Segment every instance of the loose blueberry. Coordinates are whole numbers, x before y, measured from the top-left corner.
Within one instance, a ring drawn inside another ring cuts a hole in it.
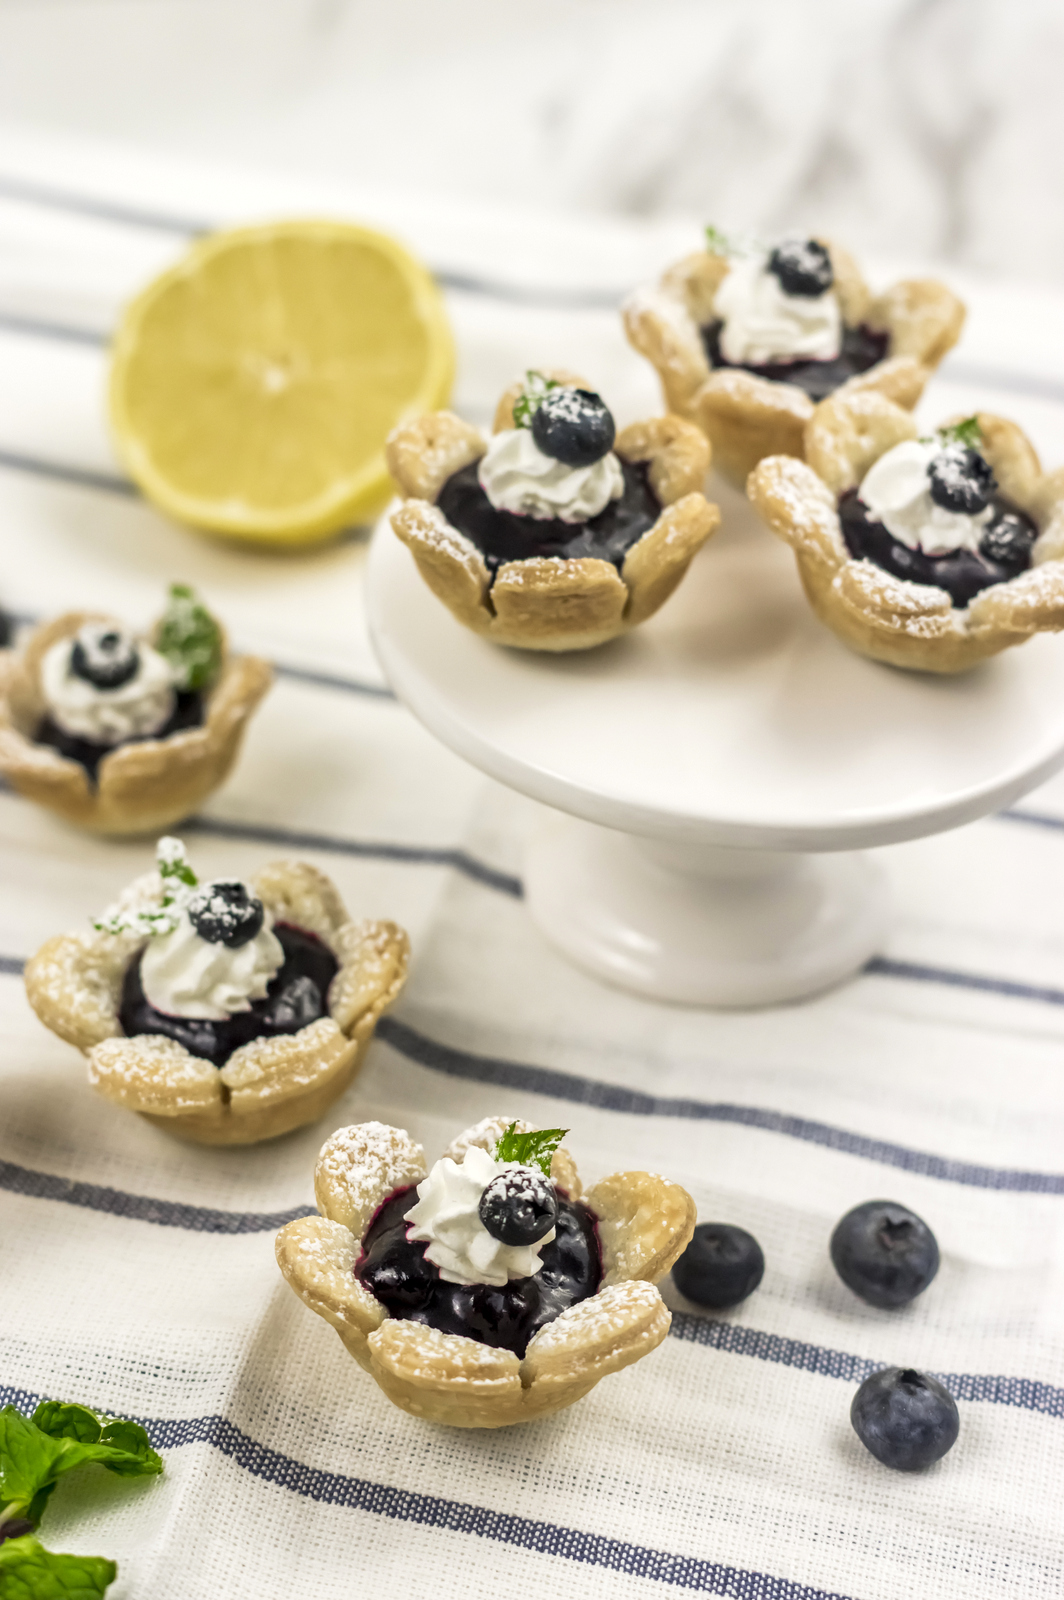
[[[707,1223],[696,1226],[691,1242],[673,1267],[674,1282],[682,1294],[695,1304],[713,1309],[726,1309],[738,1304],[753,1292],[761,1282],[765,1267],[764,1255],[756,1239],[742,1228],[720,1223]]]
[[[771,252],[766,269],[776,277],[782,289],[789,295],[810,298],[817,297],[833,287],[834,279],[833,268],[828,250],[815,240],[784,241]]]
[[[1023,571],[1029,566],[1031,551],[1038,532],[1027,519],[1015,513],[1006,512],[988,526],[980,541],[979,552],[985,558],[1015,572]]]
[[[189,901],[188,914],[195,931],[208,942],[237,949],[254,939],[264,924],[264,909],[261,901],[250,895],[245,885],[237,880],[218,880],[202,886]]]
[[[532,431],[536,446],[548,456],[574,468],[590,466],[606,455],[613,448],[616,432],[614,418],[599,395],[590,391],[566,386],[549,390],[533,414]]]
[[[558,1204],[553,1184],[534,1168],[521,1166],[507,1169],[485,1187],[479,1205],[480,1220],[489,1234],[505,1246],[528,1246],[542,1239],[555,1225],[558,1213]]]
[[[902,1472],[920,1471],[942,1458],[955,1443],[959,1432],[959,1416],[955,1401],[943,1385],[930,1375],[894,1366],[872,1374],[859,1387],[851,1405],[851,1422],[862,1443],[882,1464]]]
[[[937,1240],[924,1221],[906,1207],[888,1201],[874,1200],[859,1205],[846,1214],[837,1225],[830,1240],[831,1259],[842,1281],[863,1300],[880,1309],[893,1309],[907,1304],[927,1288],[938,1271],[940,1258]]]
[[[112,690],[122,686],[136,675],[140,662],[136,641],[125,632],[107,624],[88,624],[81,628],[75,638],[70,659],[70,671],[76,676],[101,690]]]
[[[975,515],[986,508],[997,486],[993,471],[986,459],[971,447],[958,443],[946,445],[933,459],[928,469],[930,495],[933,502],[948,511]]]

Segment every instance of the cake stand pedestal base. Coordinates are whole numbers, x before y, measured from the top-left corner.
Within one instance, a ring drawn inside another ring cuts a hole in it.
[[[722,1007],[745,1007],[795,1000],[828,988],[861,968],[879,948],[886,925],[886,897],[880,871],[866,856],[854,853],[806,854],[669,843],[622,833],[564,816],[552,816],[539,825],[525,858],[525,889],[530,914],[541,932],[568,958],[601,979],[658,1000]]]

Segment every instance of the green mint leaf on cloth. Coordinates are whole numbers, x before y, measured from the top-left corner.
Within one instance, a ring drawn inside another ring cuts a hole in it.
[[[497,1142],[494,1155],[497,1162],[516,1162],[523,1165],[538,1166],[545,1176],[550,1177],[552,1156],[569,1130],[560,1129],[533,1130],[526,1133],[517,1133],[516,1124],[512,1122]]]
[[[945,443],[957,443],[972,449],[978,450],[981,443],[981,432],[977,414],[973,415],[955,424],[950,425],[939,430],[939,438]]]
[[[728,257],[734,253],[732,245],[727,236],[722,232],[712,225],[706,225],[705,230],[707,252],[713,255]]]
[[[6,1522],[24,1517],[37,1524],[58,1478],[87,1462],[97,1462],[120,1476],[152,1475],[161,1472],[164,1466],[140,1425],[93,1413],[86,1408],[45,1401],[29,1419],[11,1405],[0,1410],[0,1532]]]
[[[205,690],[217,677],[222,663],[222,629],[189,585],[170,584],[168,605],[158,627],[154,647],[170,663],[178,688],[185,691]]]
[[[548,392],[563,386],[556,380],[547,377],[535,370],[527,370],[523,391],[513,405],[513,417],[515,426],[519,428],[531,428],[532,419]]]
[[[0,1543],[0,1600],[98,1600],[117,1576],[117,1563],[100,1557],[53,1553],[46,1550],[33,1535],[26,1535]]]

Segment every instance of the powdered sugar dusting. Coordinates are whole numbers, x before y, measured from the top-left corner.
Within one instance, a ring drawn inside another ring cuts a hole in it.
[[[567,1346],[603,1349],[638,1331],[661,1305],[661,1298],[655,1286],[642,1280],[633,1280],[608,1287],[593,1296],[570,1307],[536,1334],[530,1343],[528,1353],[530,1357],[552,1354]]]
[[[405,1131],[374,1121],[338,1129],[322,1148],[315,1172],[315,1192],[319,1211],[333,1220],[344,1223],[360,1239],[377,1208],[395,1190],[417,1184],[427,1175],[424,1151]]]

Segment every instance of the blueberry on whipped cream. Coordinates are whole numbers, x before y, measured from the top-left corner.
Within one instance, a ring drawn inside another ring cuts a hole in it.
[[[905,440],[884,453],[871,467],[856,490],[849,491],[840,502],[840,521],[850,554],[865,558],[898,577],[949,591],[955,607],[963,607],[982,590],[1028,569],[1037,532],[1032,520],[1000,492],[991,465],[972,441],[978,439],[978,424],[974,418],[929,438]]]
[[[512,1203],[496,1204],[498,1179],[505,1177],[514,1187],[512,1193],[519,1196],[531,1183],[541,1190],[546,1180],[518,1163],[501,1162],[479,1147],[471,1146],[460,1164],[447,1156],[436,1162],[425,1180],[417,1186],[418,1201],[406,1212],[408,1240],[426,1243],[425,1258],[436,1266],[442,1279],[450,1283],[505,1285],[511,1280],[532,1277],[542,1268],[541,1247],[554,1238],[553,1216],[544,1231],[531,1241],[507,1243],[498,1228],[488,1228],[480,1209],[488,1189],[495,1189],[488,1213],[494,1223],[502,1222],[502,1212],[513,1210]],[[514,1231],[503,1224],[501,1232],[508,1236]]]
[[[701,330],[707,358],[712,368],[738,367],[768,379],[796,384],[818,402],[851,377],[868,369],[887,354],[888,336],[865,326],[846,326],[835,288],[834,268],[828,248],[815,239],[789,239],[770,248],[756,247],[746,251],[733,250],[721,233],[708,229],[710,252],[729,257],[729,268],[714,293],[714,319]]]
[[[130,739],[154,735],[170,720],[176,705],[174,676],[167,660],[146,643],[140,642],[119,625],[108,622],[89,622],[72,637],[58,641],[44,654],[41,664],[41,684],[49,719],[60,732],[104,746],[114,746]]]
[[[479,465],[478,480],[494,509],[531,517],[579,524],[595,517],[625,492],[621,464],[611,450],[616,431],[611,415],[598,395],[530,374],[524,393],[514,408],[516,427],[496,433]]]
[[[192,1053],[222,1066],[234,1050],[256,1038],[296,1032],[326,1014],[328,988],[339,966],[334,955],[313,933],[275,920],[257,896],[242,881],[224,878],[200,885],[188,863],[182,841],[165,837],[158,844],[158,879],[148,879],[95,923],[100,932],[133,936],[142,946],[125,973],[118,1016],[125,1035],[161,1034],[176,1040]]]

